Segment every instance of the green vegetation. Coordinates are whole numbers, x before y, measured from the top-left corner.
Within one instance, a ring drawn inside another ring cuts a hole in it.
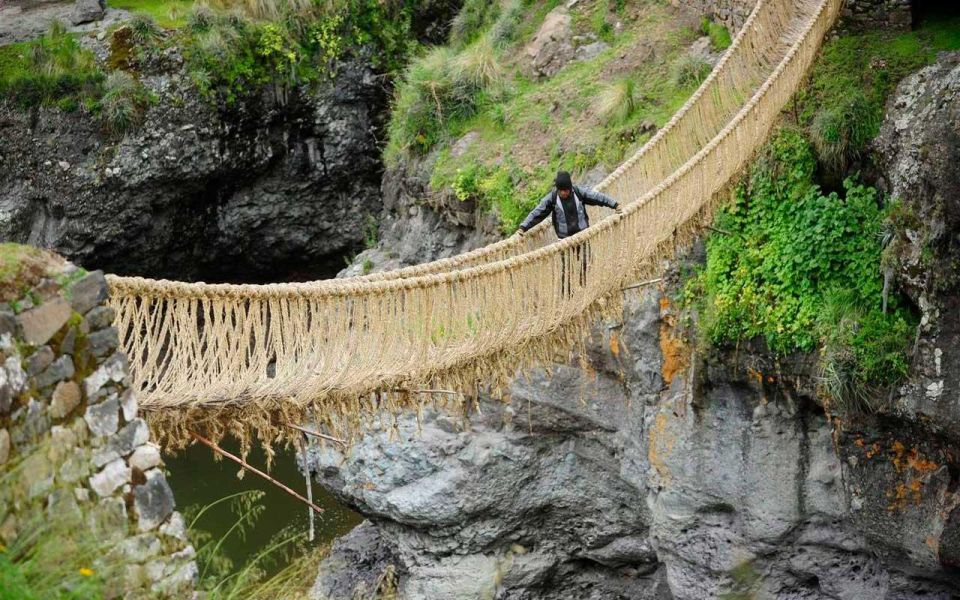
[[[49,32],[37,40],[0,47],[0,95],[22,107],[60,103],[62,108],[73,109],[80,103],[98,98],[104,75],[96,65],[92,52],[82,48],[74,36],[67,34],[62,24],[54,23]]]
[[[797,96],[797,113],[799,124],[810,129],[810,136],[822,164],[835,174],[841,173],[862,154],[867,142],[877,135],[883,114],[883,108],[888,96],[903,77],[934,61],[939,51],[960,49],[960,17],[933,19],[914,31],[899,33],[888,31],[843,35],[824,44],[822,55],[813,68],[809,87]]]
[[[755,590],[756,586],[762,579],[762,575],[758,573],[755,567],[751,561],[747,560],[740,563],[729,571],[729,590],[720,594],[717,600],[752,600],[756,597]]]
[[[776,354],[821,350],[822,389],[839,412],[872,407],[869,403],[879,389],[903,379],[909,367],[907,352],[914,318],[892,298],[887,313],[882,312],[881,235],[889,209],[881,205],[875,190],[848,178],[844,183],[844,194],[824,194],[814,182],[816,162],[811,146],[797,129],[784,129],[776,135],[735,192],[732,204],[716,216],[716,226],[729,234],[711,236],[707,242],[707,262],[702,272],[688,283],[686,295],[699,308],[703,333],[715,344],[731,344],[760,335]]]
[[[107,79],[104,88],[104,93],[99,106],[101,119],[105,126],[115,134],[121,134],[137,124],[151,99],[145,87],[128,73],[123,71],[113,71]]]
[[[0,545],[0,600],[85,600],[104,597],[102,591],[108,578],[122,577],[122,573],[108,564],[95,566],[91,558],[102,556],[111,549],[108,543],[91,535],[76,535],[86,528],[86,523],[71,513],[53,513],[53,518],[39,518],[25,526],[15,542],[8,547]]]
[[[0,243],[0,302],[7,302],[15,300],[23,296],[27,289],[54,264],[55,258],[49,253],[43,250],[29,246],[12,243]]]
[[[186,18],[194,4],[194,0],[110,0],[109,4],[113,8],[128,10],[135,15],[139,14],[151,16],[163,28],[175,28],[183,26],[186,22]]]
[[[244,2],[222,0],[209,6],[194,8],[186,17],[186,25],[168,42],[181,48],[192,78],[202,92],[230,103],[246,94],[268,85],[284,88],[320,81],[335,74],[338,61],[364,47],[378,67],[389,72],[398,68],[415,44],[410,34],[414,4],[413,0],[385,3],[374,0],[340,0],[320,4],[305,0]]]
[[[110,55],[105,65],[97,66],[93,54],[81,47],[76,36],[67,34],[59,24],[40,40],[0,48],[0,95],[23,108],[52,104],[69,111],[82,108],[101,116],[107,132],[119,134],[134,124],[151,99],[139,83],[141,66],[170,47],[177,47],[185,58],[187,70],[201,92],[210,98],[229,103],[271,85],[281,98],[290,87],[320,81],[334,74],[339,61],[354,52],[367,52],[376,65],[388,73],[398,69],[417,42],[411,36],[415,0],[384,2],[377,0],[259,0],[255,1],[219,0],[195,6],[192,0],[122,0],[118,6],[135,12],[130,23],[111,32]]]
[[[202,507],[190,507],[184,512],[189,524],[188,533],[197,552],[201,593],[210,600],[305,600],[317,576],[319,564],[329,553],[329,545],[309,547],[304,532],[281,531],[255,555],[241,565],[237,565],[227,557],[224,551],[225,545],[245,536],[264,512],[263,492],[259,490],[248,490],[226,496]],[[205,514],[220,505],[228,505],[237,521],[220,537],[215,538],[201,529]],[[388,569],[375,584],[373,589],[353,595],[354,600],[385,600],[395,595],[393,571]]]
[[[712,49],[716,51],[726,50],[732,43],[732,39],[728,29],[724,26],[714,22],[708,17],[704,16],[701,20],[700,29],[701,33],[709,37]]]
[[[522,52],[549,11],[560,4],[555,1],[530,1],[524,5],[509,0],[485,4],[475,0],[467,2],[453,29],[449,46],[427,50],[409,65],[396,91],[385,156],[389,165],[413,157],[430,156],[432,189],[453,192],[459,200],[475,202],[482,208],[496,213],[504,231],[511,231],[548,188],[557,169],[565,168],[579,175],[600,164],[610,170],[646,141],[658,125],[662,125],[695,89],[710,68],[704,64],[691,65],[685,50],[698,35],[692,28],[679,26],[666,8],[652,1],[583,3],[571,11],[574,35],[594,35],[607,40],[611,47],[589,61],[572,61],[551,78],[539,79],[531,76]],[[625,23],[620,34],[608,24],[616,19]],[[457,141],[468,134],[472,143],[457,146]],[[659,60],[644,60],[654,51]]]

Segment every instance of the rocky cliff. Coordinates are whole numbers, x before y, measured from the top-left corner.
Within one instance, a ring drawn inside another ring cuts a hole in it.
[[[308,466],[322,484],[365,514],[370,521],[336,543],[313,588],[317,598],[340,598],[359,586],[371,587],[388,565],[393,565],[404,598],[681,598],[950,599],[960,594],[960,512],[955,353],[957,230],[954,202],[960,193],[955,165],[960,161],[960,56],[943,55],[936,64],[903,81],[892,100],[874,154],[883,187],[903,200],[908,215],[892,276],[923,311],[911,377],[875,415],[832,417],[818,398],[812,356],[774,357],[760,345],[696,352],[696,334],[683,328],[672,303],[677,277],[669,277],[660,290],[629,291],[622,321],[598,327],[585,357],[516,379],[504,399],[485,399],[462,421],[442,411],[400,419],[394,428],[374,428],[345,455],[331,448],[313,453]]]
[[[344,65],[338,76],[315,90],[297,89],[284,96],[267,90],[226,107],[201,98],[185,74],[176,68],[155,70],[142,78],[156,98],[147,111],[142,126],[117,141],[101,130],[99,123],[82,111],[66,113],[55,107],[40,107],[28,112],[0,103],[0,238],[55,249],[76,262],[118,273],[216,280],[278,280],[328,276],[343,267],[345,255],[363,246],[365,217],[378,209],[381,165],[375,137],[386,109],[387,91],[372,69],[359,60]],[[174,54],[166,62],[175,65],[180,61]]]

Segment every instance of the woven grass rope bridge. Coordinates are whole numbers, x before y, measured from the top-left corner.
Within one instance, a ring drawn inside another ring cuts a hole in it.
[[[418,397],[392,391],[431,388],[473,391],[479,381],[493,386],[515,374],[518,367],[549,359],[576,344],[596,315],[620,311],[624,286],[656,271],[662,259],[689,242],[709,219],[723,191],[764,142],[788,100],[795,93],[837,15],[841,0],[760,0],[722,59],[700,88],[657,135],[598,186],[624,205],[623,215],[608,215],[583,233],[555,242],[547,221],[522,238],[514,237],[455,257],[390,272],[354,278],[290,284],[248,285],[190,283],[112,276],[108,279],[122,346],[128,356],[141,405],[155,433],[168,446],[184,445],[197,430],[216,440],[228,433],[248,442],[256,435],[264,445],[298,434],[285,424],[302,422],[306,415],[340,435],[350,435],[362,414],[417,405]],[[580,278],[578,257],[586,255],[591,263],[585,278]]]

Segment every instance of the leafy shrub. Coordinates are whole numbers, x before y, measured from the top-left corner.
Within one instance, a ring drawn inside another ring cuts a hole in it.
[[[879,125],[878,121],[879,115],[871,106],[865,95],[857,90],[852,90],[843,99],[833,106],[825,106],[818,111],[813,119],[810,129],[811,139],[821,161],[828,167],[841,173],[852,161],[860,157],[867,144],[874,135]]]
[[[812,182],[816,163],[809,144],[797,130],[784,130],[774,137],[765,153],[752,167],[748,180],[735,191],[733,204],[717,216],[717,227],[732,234],[711,236],[707,242],[707,260],[704,270],[690,282],[687,290],[689,298],[698,298],[705,333],[713,343],[725,344],[761,335],[775,353],[808,352],[822,348],[823,389],[840,405],[851,408],[865,405],[862,398],[874,392],[876,386],[892,384],[906,373],[905,350],[910,314],[893,303],[893,312],[881,312],[881,248],[880,235],[887,212],[878,203],[877,191],[848,179],[844,184],[845,196],[825,194]],[[856,298],[854,303],[837,298]]]
[[[480,194],[480,188],[479,184],[480,170],[476,163],[471,163],[466,166],[457,170],[456,176],[452,184],[452,188],[456,197],[461,201],[465,201],[478,198]]]

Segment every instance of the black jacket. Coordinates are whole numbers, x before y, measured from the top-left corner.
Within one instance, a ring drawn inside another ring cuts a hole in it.
[[[584,205],[606,206],[613,209],[617,208],[617,202],[610,196],[590,189],[574,186],[572,191],[577,213],[576,217],[570,215],[570,223],[575,225],[575,230],[571,231],[568,222],[567,216],[564,212],[556,188],[548,193],[528,215],[520,226],[520,230],[527,231],[546,218],[547,214],[551,214],[554,228],[558,238],[562,239],[570,236],[589,227],[589,219]]]

